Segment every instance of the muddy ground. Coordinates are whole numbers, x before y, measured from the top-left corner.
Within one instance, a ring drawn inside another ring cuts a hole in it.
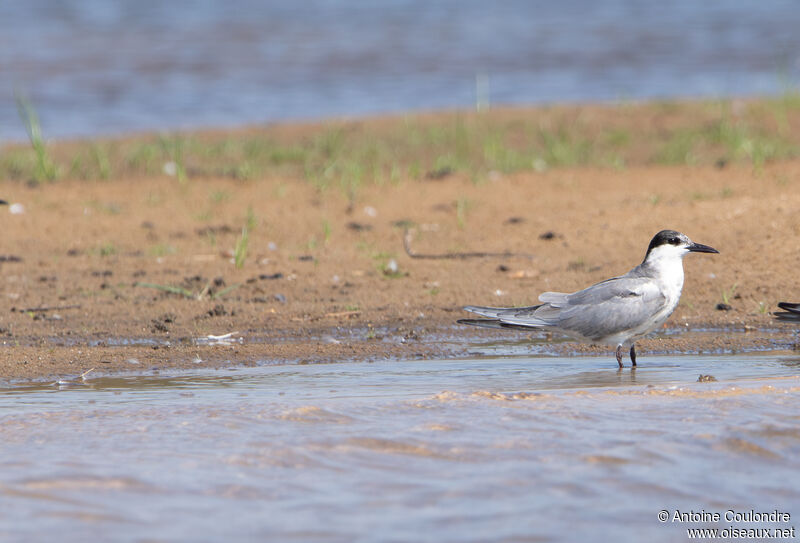
[[[0,378],[10,380],[81,374],[85,370],[112,372],[244,364],[467,355],[471,341],[485,341],[503,334],[454,325],[463,304],[518,305],[535,303],[542,290],[571,291],[624,272],[641,261],[650,238],[660,229],[673,228],[720,250],[720,255],[691,254],[685,259],[686,281],[682,301],[666,326],[682,330],[723,329],[731,333],[677,335],[644,340],[637,345],[643,365],[649,353],[728,351],[793,347],[796,336],[793,324],[776,323],[772,314],[780,300],[800,301],[800,160],[784,160],[756,167],[748,165],[564,168],[507,175],[495,174],[478,183],[462,172],[360,187],[355,193],[332,188],[321,190],[302,180],[280,177],[246,180],[207,177],[180,182],[167,174],[105,181],[60,181],[50,184],[4,183],[2,197],[24,207],[22,214],[3,208]],[[609,348],[566,344],[554,345],[555,351],[609,353],[609,369],[616,367]],[[237,268],[234,253],[245,225],[249,226],[244,262]],[[487,253],[461,258],[442,258],[463,253]],[[403,247],[406,230],[412,255]],[[207,338],[233,333],[228,339]]]

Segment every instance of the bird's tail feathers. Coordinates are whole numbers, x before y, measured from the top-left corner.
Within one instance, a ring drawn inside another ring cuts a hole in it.
[[[530,330],[537,327],[533,326],[529,326],[513,324],[501,321],[497,319],[459,319],[456,323],[486,328],[501,329]]]
[[[537,306],[504,308],[500,307],[472,306],[464,306],[463,309],[465,310],[485,317],[494,318],[512,317],[522,314],[530,313],[542,306],[537,304]]]

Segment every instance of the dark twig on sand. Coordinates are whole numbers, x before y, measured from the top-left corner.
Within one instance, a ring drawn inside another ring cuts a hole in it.
[[[16,311],[22,313],[28,313],[45,312],[58,310],[77,309],[81,309],[81,304],[71,304],[73,305],[51,306],[41,306],[32,308],[28,308],[16,309],[12,308],[12,311]]]
[[[458,259],[481,258],[496,258],[519,257],[533,259],[533,255],[522,253],[513,253],[508,251],[500,253],[484,252],[463,252],[432,254],[425,254],[415,253],[411,248],[411,242],[412,234],[411,230],[407,229],[404,231],[403,243],[405,251],[409,257],[419,259]]]

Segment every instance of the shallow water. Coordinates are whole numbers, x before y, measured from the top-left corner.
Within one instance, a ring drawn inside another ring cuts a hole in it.
[[[440,108],[473,107],[478,100],[495,104],[524,104],[559,101],[608,100],[682,96],[736,96],[780,92],[786,83],[797,85],[800,71],[800,11],[792,0],[703,2],[679,0],[654,4],[645,0],[564,0],[557,2],[458,0],[390,0],[379,2],[344,0],[269,1],[235,0],[216,2],[117,0],[31,0],[0,3],[0,141],[27,139],[14,102],[15,90],[28,94],[39,111],[45,137],[72,137],[146,130],[157,130]]]
[[[800,516],[797,459],[800,447],[800,358],[771,354],[729,356],[647,356],[637,371],[617,371],[612,357],[522,357],[276,366],[161,376],[87,378],[86,383],[16,387],[0,390],[0,540],[28,541],[59,533],[59,540],[192,541],[229,539],[291,541],[503,541],[594,540],[600,532],[605,540],[685,540],[685,526],[656,520],[659,510],[783,510]],[[697,383],[700,373],[715,375],[717,382]]]

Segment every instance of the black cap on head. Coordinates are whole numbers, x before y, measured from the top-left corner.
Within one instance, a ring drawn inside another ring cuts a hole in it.
[[[684,245],[688,251],[695,252],[718,253],[717,250],[709,246],[692,242],[687,236],[674,230],[662,230],[653,237],[648,247],[645,260],[652,250],[657,247],[664,245],[672,245],[677,246]]]
[[[652,249],[659,246],[667,244],[674,245],[679,245],[683,243],[689,243],[689,239],[684,235],[674,230],[662,230],[653,237],[648,247],[647,253],[649,254]]]

